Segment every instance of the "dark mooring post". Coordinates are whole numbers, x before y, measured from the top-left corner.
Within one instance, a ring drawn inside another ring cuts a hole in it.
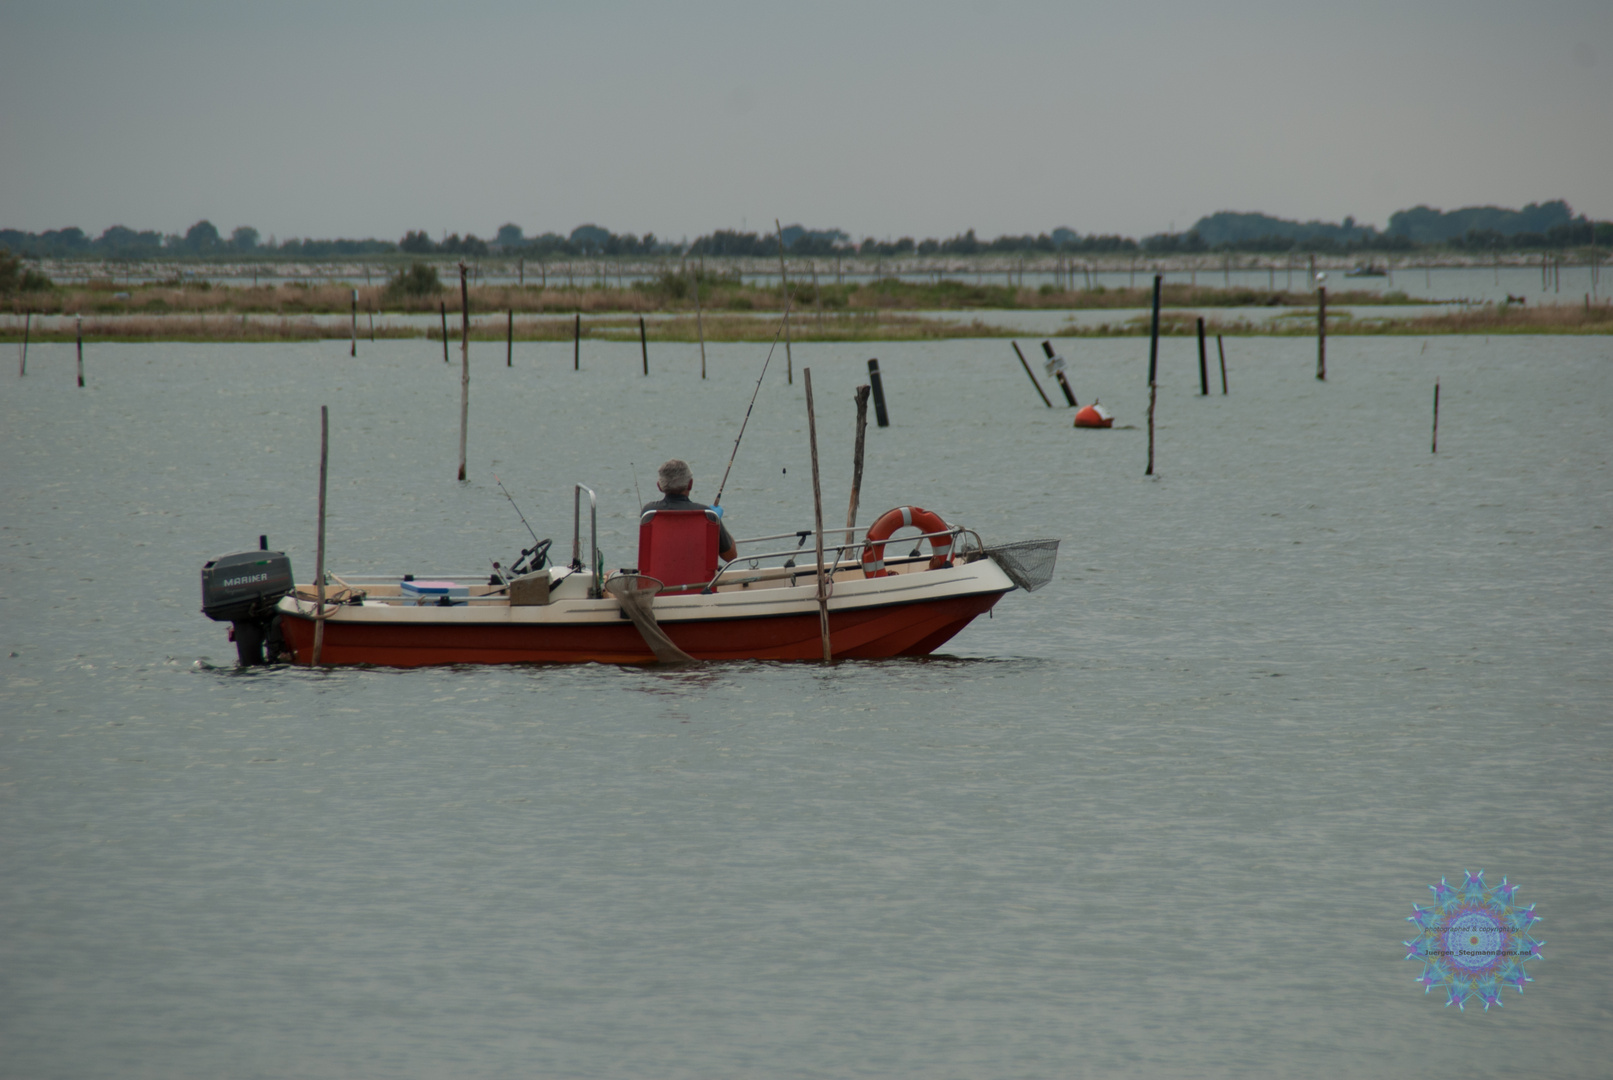
[[[580,371],[580,313],[575,316],[574,323],[574,371]]]
[[[507,310],[507,367],[511,367],[513,359],[513,309]]]
[[[880,372],[877,359],[869,359],[868,364],[870,383],[875,407],[876,421],[878,427],[883,428],[888,427],[888,417]]]
[[[1217,343],[1220,366],[1221,379],[1223,390],[1223,395],[1226,395],[1228,391],[1227,384],[1227,378],[1224,348],[1222,336],[1217,334]]]
[[[1439,382],[1437,378],[1433,396],[1433,425],[1432,432],[1431,453],[1437,453],[1437,444],[1439,409]]]
[[[350,357],[356,357],[357,304],[358,300],[358,291],[355,287],[351,292],[350,350]]]
[[[1152,476],[1154,472],[1155,446],[1155,409],[1157,397],[1157,384],[1151,381],[1149,385],[1150,392],[1147,413],[1148,444],[1147,455],[1147,465],[1145,471],[1145,476]]]
[[[1052,408],[1051,401],[1040,386],[1016,341],[1011,344],[1033,386],[1048,408]]]
[[[1209,391],[1205,329],[1205,321],[1203,317],[1197,317],[1197,336],[1199,367],[1199,371],[1201,379],[1201,396],[1207,396]]]
[[[1162,279],[1162,275],[1155,275],[1153,282],[1151,327],[1150,336],[1150,351],[1148,381],[1151,387],[1156,382],[1158,353]],[[1153,456],[1150,452],[1150,463]]]
[[[443,357],[445,364],[450,362],[448,341],[446,323],[446,308],[445,301],[440,301],[441,328],[443,347]]]
[[[1063,369],[1063,361],[1057,358],[1050,341],[1043,341],[1042,347],[1052,369],[1055,380],[1059,383],[1063,394],[1071,408],[1078,407],[1078,403]]]
[[[26,358],[31,328],[31,308],[25,312],[25,332],[20,351],[19,372],[19,378],[26,375]]]
[[[648,376],[647,340],[645,322],[642,315],[638,318],[641,342],[642,374]]]
[[[84,386],[83,363],[83,346],[82,317],[80,314],[76,320],[77,368],[77,384],[80,389]]]
[[[860,488],[864,464],[867,409],[871,388],[865,384],[857,387],[854,396],[856,411],[856,423],[854,449],[854,472],[847,514],[845,545],[850,548],[854,541],[854,529],[860,501]]]
[[[462,389],[458,479],[464,482],[467,478],[468,391],[470,379],[468,361],[468,341],[470,321],[468,299],[467,264],[459,263],[462,309],[462,365],[461,388]]]
[[[1320,381],[1326,380],[1326,293],[1325,286],[1318,286],[1318,362],[1316,379]]]

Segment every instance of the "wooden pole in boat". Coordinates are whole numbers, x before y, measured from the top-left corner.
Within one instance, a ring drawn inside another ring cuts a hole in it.
[[[1153,283],[1148,382],[1152,388],[1156,380],[1158,355],[1162,276],[1155,274]]]
[[[856,408],[856,431],[854,447],[854,473],[849,502],[846,526],[845,545],[850,548],[854,540],[854,529],[860,501],[860,486],[863,473],[868,400],[872,388],[868,384],[857,386],[854,396]]]
[[[1199,365],[1201,380],[1201,396],[1207,396],[1209,392],[1208,386],[1206,341],[1205,334],[1205,321],[1202,316],[1197,318],[1197,336]]]
[[[644,317],[640,315],[638,320],[639,324],[641,343],[642,371],[643,375],[648,376],[647,340]]]
[[[20,351],[19,378],[26,375],[26,357],[31,327],[31,308],[25,311],[25,332]]]
[[[1316,379],[1320,381],[1326,381],[1326,291],[1325,286],[1318,286],[1318,362]]]
[[[82,315],[76,317],[77,372],[77,385],[80,389],[84,386],[83,365],[83,348]]]
[[[1011,344],[1033,386],[1048,408],[1052,408],[1052,403],[1040,386],[1015,340]]]
[[[316,593],[317,603],[311,666],[317,666],[321,663],[325,614],[325,559],[328,453],[328,406],[321,406],[321,434],[316,555]]]
[[[832,580],[832,574],[826,579],[824,563],[824,530],[818,452],[815,430],[815,420],[810,369],[805,367],[803,372],[809,429],[809,437],[813,482],[817,571],[817,595],[824,663],[831,662],[832,654],[830,630],[828,615],[828,597],[827,582]]]
[[[580,371],[580,312],[574,317],[574,371]]]
[[[467,475],[467,448],[469,383],[470,379],[468,361],[468,338],[470,321],[468,299],[467,268],[463,261],[459,265],[462,306],[462,339],[461,414],[458,479],[465,482]]]
[[[1223,396],[1228,393],[1224,347],[1222,335],[1217,334],[1217,343],[1220,366],[1221,379],[1223,388]]]
[[[789,305],[789,293],[781,226],[777,217],[775,222],[781,272],[781,294],[785,299],[787,309]],[[791,337],[788,321],[786,316],[785,325],[785,336],[787,367],[787,384],[793,385],[793,358],[791,352]]]
[[[1147,466],[1144,474],[1151,477],[1154,473],[1155,442],[1155,409],[1157,394],[1157,384],[1151,380],[1149,385],[1150,393],[1147,413],[1148,441]]]
[[[1439,408],[1439,381],[1436,377],[1433,399],[1433,426],[1431,448],[1431,453],[1437,453],[1437,443]]]
[[[450,362],[448,341],[446,323],[446,310],[445,301],[440,301],[441,326],[443,347],[443,356],[445,364]]]
[[[351,292],[350,350],[350,357],[356,357],[356,332],[358,291],[355,287]]]

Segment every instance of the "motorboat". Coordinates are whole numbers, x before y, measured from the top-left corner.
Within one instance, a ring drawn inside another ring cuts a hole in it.
[[[494,562],[491,572],[372,575],[326,574],[323,581],[293,585],[288,557],[266,546],[210,560],[203,570],[203,613],[230,624],[242,663],[282,660],[298,664],[412,667],[455,664],[696,662],[746,660],[873,659],[928,656],[1017,587],[1032,592],[1052,577],[1059,540],[1030,540],[988,546],[976,532],[918,507],[895,507],[866,528],[826,531],[821,562],[813,528],[736,540],[738,558],[724,563],[717,556],[719,510],[643,512],[637,566],[607,571],[598,544],[596,494],[581,484],[575,486],[572,559],[563,565],[548,565],[549,541],[538,542],[507,568]],[[910,553],[886,555],[887,545],[909,546]],[[588,536],[583,535],[583,494],[587,496]]]

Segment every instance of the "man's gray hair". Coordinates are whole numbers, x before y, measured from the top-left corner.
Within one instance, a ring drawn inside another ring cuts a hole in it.
[[[692,486],[693,478],[689,465],[681,459],[670,459],[660,466],[658,473],[658,485],[663,492],[670,495],[687,494]]]

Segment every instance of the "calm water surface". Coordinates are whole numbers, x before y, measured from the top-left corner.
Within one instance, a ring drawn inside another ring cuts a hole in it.
[[[723,501],[739,536],[799,527],[812,519],[801,367],[812,366],[831,522],[849,488],[852,389],[879,356],[894,425],[870,432],[862,518],[911,501],[996,539],[1063,537],[1058,576],[1036,595],[1012,594],[930,661],[644,669],[235,670],[223,629],[196,613],[201,562],[266,534],[312,572],[320,404],[332,406],[330,561],[338,571],[397,572],[483,566],[531,541],[492,480],[496,471],[542,535],[569,541],[571,482],[597,487],[607,560],[631,563],[634,510],[665,456],[693,462],[697,497],[713,495],[764,355],[755,345],[711,346],[708,382],[692,346],[654,348],[646,380],[635,345],[588,344],[575,374],[569,344],[473,347],[469,484],[456,483],[459,375],[432,343],[261,345],[94,345],[86,390],[74,388],[72,346],[31,346],[28,375],[0,386],[0,1077],[888,1077],[1604,1075],[1613,1052],[1613,771],[1609,719],[1613,663],[1613,338],[1334,339],[1323,385],[1309,341],[1227,339],[1231,394],[1200,398],[1192,342],[1168,341],[1161,362],[1157,478],[1145,478],[1146,341],[1102,340],[1067,349],[1077,395],[1109,405],[1122,429],[1086,433],[1040,404],[1003,341],[798,347],[775,355]],[[1401,945],[1431,884],[1467,869],[1520,884],[1548,945],[1528,990],[1487,1013],[1423,996]],[[1441,380],[1440,453],[1428,452],[1434,379]]]

